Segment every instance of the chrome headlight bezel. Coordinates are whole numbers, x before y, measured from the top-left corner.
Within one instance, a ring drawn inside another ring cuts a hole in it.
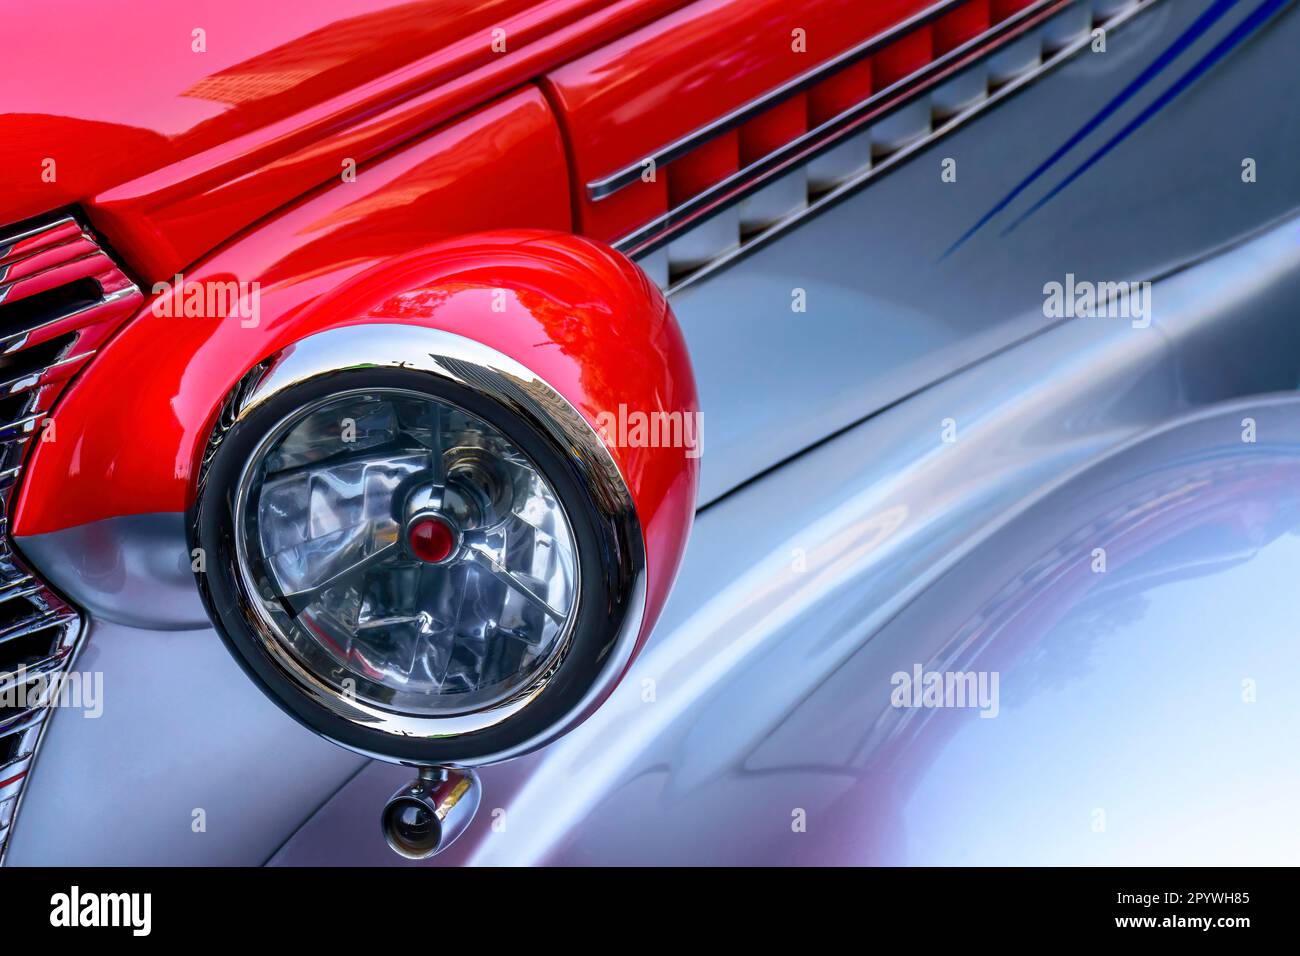
[[[205,569],[196,573],[209,613],[239,663],[277,704],[313,730],[346,747],[368,755],[410,764],[471,766],[501,760],[540,746],[580,721],[603,700],[629,662],[639,635],[645,600],[645,550],[631,494],[611,455],[585,419],[552,387],[517,362],[479,343],[446,332],[404,325],[365,325],[333,329],[302,340],[256,368],[233,390],[213,430],[190,523],[192,546],[203,550]],[[506,700],[466,713],[433,717],[397,712],[346,695],[279,649],[278,634],[259,610],[239,547],[243,478],[258,449],[304,408],[342,393],[408,391],[461,408],[501,432],[529,458],[553,488],[574,534],[578,561],[577,603],[558,654],[529,685]]]

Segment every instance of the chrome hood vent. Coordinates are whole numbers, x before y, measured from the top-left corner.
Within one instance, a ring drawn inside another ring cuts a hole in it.
[[[144,301],[139,289],[108,256],[90,230],[69,214],[44,221],[0,228],[0,690],[0,863],[4,856],[24,786],[52,703],[79,647],[82,629],[80,613],[31,572],[14,550],[8,520],[31,443],[59,438],[46,417],[69,380],[88,362],[98,348]]]

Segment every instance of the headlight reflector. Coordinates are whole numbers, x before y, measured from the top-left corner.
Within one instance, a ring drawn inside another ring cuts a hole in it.
[[[578,565],[568,518],[543,474],[499,430],[454,405],[412,392],[375,390],[333,397],[290,416],[267,437],[244,471],[239,491],[237,544],[250,589],[275,634],[275,648],[334,687],[364,702],[410,714],[451,715],[498,703],[522,691],[552,662],[569,627],[577,593]]]

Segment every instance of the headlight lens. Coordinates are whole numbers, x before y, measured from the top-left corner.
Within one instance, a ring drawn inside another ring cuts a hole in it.
[[[585,719],[616,685],[637,649],[647,603],[645,543],[634,499],[610,450],[582,412],[536,373],[483,344],[439,329],[380,323],[321,330],[264,359],[236,381],[216,415],[199,471],[190,527],[195,575],[207,610],[237,661],[274,702],[315,732],[366,755],[421,766],[469,767],[505,760],[541,746]]]
[[[573,531],[556,494],[536,466],[496,428],[454,405],[414,392],[379,389],[336,396],[294,412],[267,436],[244,470],[236,497],[236,543],[247,590],[271,628],[275,648],[344,696],[401,713],[436,717],[465,713],[506,701],[531,686],[559,655],[574,615],[579,575]]]

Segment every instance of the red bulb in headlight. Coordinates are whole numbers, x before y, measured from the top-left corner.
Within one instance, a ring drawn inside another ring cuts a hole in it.
[[[446,560],[452,554],[455,544],[455,535],[453,530],[444,520],[434,517],[426,517],[418,520],[411,525],[408,532],[408,540],[412,553],[421,560],[434,565]]]

